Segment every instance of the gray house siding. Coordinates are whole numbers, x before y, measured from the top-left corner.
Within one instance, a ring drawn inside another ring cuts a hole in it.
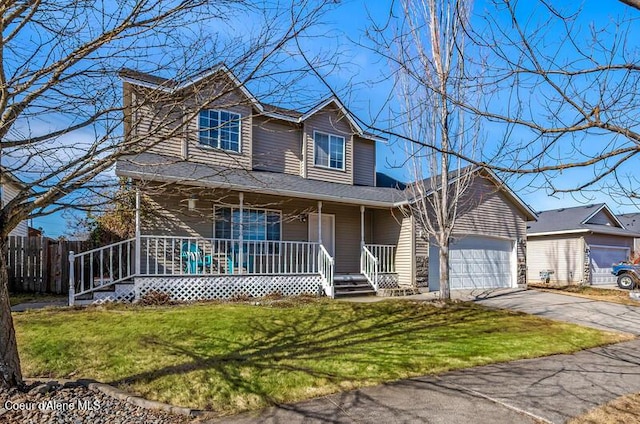
[[[353,184],[353,140],[352,136],[353,132],[347,119],[334,107],[328,107],[316,113],[307,119],[303,125],[305,149],[305,159],[306,178],[325,181],[347,184]],[[315,165],[314,148],[315,150],[314,137],[314,131],[319,131],[325,133],[341,136],[345,138],[345,156],[344,160],[345,170],[340,170],[323,168]]]
[[[492,182],[486,178],[476,177],[460,202],[459,213],[454,230],[456,234],[480,235],[518,240],[524,240],[526,236],[526,216],[523,211],[517,208],[507,195]],[[526,248],[524,243],[519,243],[517,253],[519,262],[526,262]]]
[[[375,154],[375,141],[365,140],[354,136],[354,155],[353,159],[354,165],[354,185],[375,186],[375,163],[376,159]]]
[[[299,125],[291,124],[271,118],[256,116],[253,120],[253,168],[256,169],[297,175],[301,175],[301,168],[302,154],[301,149],[302,133]]]

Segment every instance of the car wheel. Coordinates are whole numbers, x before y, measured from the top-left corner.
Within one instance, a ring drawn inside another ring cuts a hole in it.
[[[623,289],[630,290],[632,289],[634,285],[634,281],[632,276],[626,273],[619,276],[618,275],[617,283],[619,287]]]

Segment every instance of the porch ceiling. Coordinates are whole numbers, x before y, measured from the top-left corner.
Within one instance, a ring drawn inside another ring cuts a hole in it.
[[[149,153],[144,153],[137,155],[126,156],[119,159],[116,166],[116,175],[147,181],[155,181],[170,182],[205,187],[220,188],[317,200],[321,200],[376,207],[393,207],[405,203],[406,199],[402,191],[392,188],[358,186],[306,179],[295,175],[262,171],[249,171],[190,162],[178,158]]]

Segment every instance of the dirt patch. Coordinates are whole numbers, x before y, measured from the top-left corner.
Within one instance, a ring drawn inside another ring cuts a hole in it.
[[[640,423],[640,393],[626,396],[616,399],[581,416],[572,419],[567,423],[572,424],[625,424]]]

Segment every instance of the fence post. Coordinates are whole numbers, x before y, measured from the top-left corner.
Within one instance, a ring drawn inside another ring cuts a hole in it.
[[[74,267],[75,263],[75,256],[74,251],[69,251],[69,302],[68,300],[69,306],[73,306],[75,299],[75,271]]]

